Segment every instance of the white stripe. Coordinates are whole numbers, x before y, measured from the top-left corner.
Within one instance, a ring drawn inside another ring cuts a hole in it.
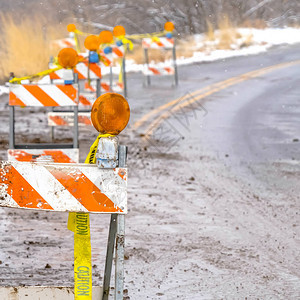
[[[39,85],[40,88],[47,94],[56,102],[61,106],[76,106],[76,103],[63,92],[57,87],[54,85]]]
[[[80,204],[74,196],[70,194],[70,192],[62,185],[54,177],[44,166],[37,164],[25,164],[17,163],[14,165],[17,170],[24,178],[44,199],[54,210],[59,211],[81,211],[86,212],[87,210],[84,206]],[[54,194],[57,193],[57,195]]]
[[[94,168],[86,168],[88,167],[81,168],[77,168],[96,185],[100,190],[104,194],[115,204],[115,207],[119,207],[123,212],[127,213],[127,181],[123,180],[118,174],[118,169],[117,167],[112,174],[112,169],[102,169],[98,174],[96,180],[91,180],[91,178],[95,178],[95,172]]]
[[[53,112],[49,112],[48,115],[48,126],[73,126],[74,124],[74,114],[72,113],[67,113]],[[54,122],[51,118],[53,118],[54,117],[58,117],[64,120],[67,124],[63,125],[59,125]],[[78,116],[83,117],[85,117],[91,120],[90,113],[79,113]],[[87,125],[79,121],[78,125],[80,126]]]
[[[83,63],[79,63],[78,65],[77,63],[76,69],[86,78],[88,78],[88,67]],[[99,79],[99,78],[90,68],[90,79]]]
[[[64,79],[63,78],[64,69],[61,69],[54,72],[60,79]]]
[[[27,106],[43,106],[41,102],[40,102],[27,90],[21,85],[10,85],[10,89],[23,103]]]
[[[19,206],[15,200],[9,195],[7,194],[6,190],[7,186],[5,185],[1,185],[0,183],[0,194],[3,195],[7,195],[0,200],[0,206],[3,207],[14,207],[18,208]]]

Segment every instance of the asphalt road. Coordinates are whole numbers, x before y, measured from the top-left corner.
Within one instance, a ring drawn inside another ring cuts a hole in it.
[[[126,219],[126,288],[131,299],[296,299],[300,296],[299,251],[299,138],[299,92],[299,64],[271,72],[230,86],[197,101],[201,108],[197,110],[189,108],[164,120],[151,139],[143,139],[152,121],[152,116],[138,130],[133,125],[150,111],[176,98],[182,98],[194,91],[241,74],[273,65],[300,59],[300,45],[275,47],[266,53],[253,56],[233,58],[209,63],[179,67],[179,87],[171,86],[170,78],[153,78],[151,87],[143,86],[141,74],[128,74],[129,100],[131,108],[131,118],[129,126],[120,136],[120,142],[129,145],[128,165],[130,169],[129,192],[129,213]],[[0,220],[1,228],[0,285],[72,285],[72,235],[66,228],[67,214],[1,209]],[[95,285],[100,283],[103,270],[108,216],[92,216],[92,247]],[[80,149],[82,162],[97,133],[87,128],[80,132]],[[1,116],[2,157],[7,144],[7,113],[3,109]],[[39,130],[47,127],[39,120]],[[31,119],[22,116],[30,127]],[[42,120],[42,113],[36,116]]]

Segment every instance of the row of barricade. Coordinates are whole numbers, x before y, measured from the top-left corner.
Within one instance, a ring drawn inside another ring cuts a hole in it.
[[[101,132],[97,139],[97,143],[88,155],[89,163],[99,162],[93,167],[79,164],[78,129],[80,117],[78,113],[79,103],[79,85],[77,80],[72,84],[10,84],[9,97],[10,120],[8,162],[0,162],[0,206],[51,211],[75,212],[69,215],[68,228],[74,232],[74,257],[78,257],[74,262],[74,275],[75,285],[73,290],[66,287],[32,287],[26,290],[26,296],[32,299],[73,299],[108,299],[114,251],[115,251],[115,299],[123,299],[124,273],[124,216],[127,212],[127,190],[126,147],[118,145],[116,133],[110,129],[108,134]],[[56,108],[67,108],[73,111],[67,113],[71,117],[68,125],[73,126],[73,142],[66,144],[49,143],[45,144],[16,144],[15,139],[15,110],[33,107]],[[111,213],[103,287],[92,286],[92,277],[89,219],[87,212],[94,213]],[[0,296],[10,300],[10,287],[0,288]],[[18,295],[18,299],[22,299],[23,287],[14,287],[14,295]],[[111,93],[103,95],[97,99],[108,97],[121,97],[121,101],[127,101],[120,95]],[[128,123],[129,115],[122,126],[117,132],[121,131]],[[111,101],[110,106],[118,105],[119,101]],[[90,113],[84,113],[87,118],[91,120]]]
[[[55,64],[50,65],[49,72],[41,74],[49,76],[49,83],[22,83],[22,79],[11,78],[9,89],[9,137],[8,162],[0,163],[0,206],[53,211],[65,211],[72,212],[69,216],[68,227],[74,234],[74,291],[75,299],[92,299],[92,294],[99,299],[108,299],[114,252],[115,252],[115,299],[123,300],[124,282],[124,251],[125,225],[124,216],[127,212],[127,190],[126,147],[118,145],[117,135],[125,128],[129,120],[129,106],[125,98],[118,94],[106,92],[121,91],[126,95],[126,82],[125,59],[128,44],[124,43],[116,46],[110,45],[111,51],[107,53],[101,49],[97,51],[93,48],[89,49],[89,55],[80,57],[76,51],[61,51],[58,56],[58,61],[63,68],[59,67]],[[26,109],[26,107],[49,107],[48,124],[51,128],[52,141],[48,143],[28,144],[18,144],[15,137],[16,109]],[[98,287],[92,291],[91,251],[89,217],[90,213],[111,213],[103,286],[102,290]],[[146,63],[144,72],[149,84],[151,75],[174,75],[174,83],[178,84],[176,61],[175,43],[173,37],[154,39],[145,37],[143,41]],[[79,164],[79,126],[94,125],[99,135],[90,150],[86,163],[98,165],[88,166]],[[157,70],[149,62],[148,50],[154,48],[168,49],[173,51],[173,64]],[[43,299],[69,299],[70,289],[60,287],[44,294],[37,288],[28,296],[34,299],[38,293]],[[54,143],[54,130],[56,126],[72,126],[73,140],[69,143]],[[112,68],[115,57],[120,61],[122,80],[114,83]],[[96,53],[99,62],[90,58]],[[115,115],[114,111],[119,111],[119,116]],[[4,295],[0,288],[0,296]],[[58,291],[62,293],[56,296]]]

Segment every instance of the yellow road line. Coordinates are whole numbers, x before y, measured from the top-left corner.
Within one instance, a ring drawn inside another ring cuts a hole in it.
[[[298,64],[300,60],[290,62],[278,64],[278,65],[271,66],[256,70],[234,77],[228,79],[208,86],[183,97],[171,101],[153,110],[147,114],[139,120],[134,124],[134,129],[138,128],[146,122],[149,118],[158,113],[173,105],[174,105],[172,109],[164,112],[156,117],[147,128],[145,132],[147,133],[143,138],[149,138],[157,127],[174,112],[187,106],[197,101],[233,85],[234,85],[252,78],[254,78],[279,69],[284,68]],[[189,101],[190,96],[195,96]]]

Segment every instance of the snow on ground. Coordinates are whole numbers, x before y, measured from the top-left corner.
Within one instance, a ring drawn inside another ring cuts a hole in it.
[[[4,94],[7,94],[9,92],[9,88],[6,86],[0,86],[0,96]]]
[[[252,55],[267,51],[272,46],[283,44],[291,44],[300,43],[300,28],[271,28],[263,29],[241,28],[237,30],[241,35],[241,39],[237,39],[236,44],[231,45],[232,49],[226,50],[212,49],[208,51],[195,51],[193,57],[177,57],[177,65],[185,65],[194,63],[214,61],[231,57]],[[145,65],[137,64],[132,60],[128,60],[126,68],[127,72],[134,71],[142,71]],[[195,35],[196,49],[208,43],[205,39],[205,34],[198,34],[200,35]],[[246,47],[241,46],[249,35],[251,38],[251,42],[250,46]],[[172,61],[170,60],[163,63],[155,64],[159,67],[167,65],[172,66]],[[118,68],[114,68],[114,72],[118,72]],[[216,44],[219,41],[215,41]]]

